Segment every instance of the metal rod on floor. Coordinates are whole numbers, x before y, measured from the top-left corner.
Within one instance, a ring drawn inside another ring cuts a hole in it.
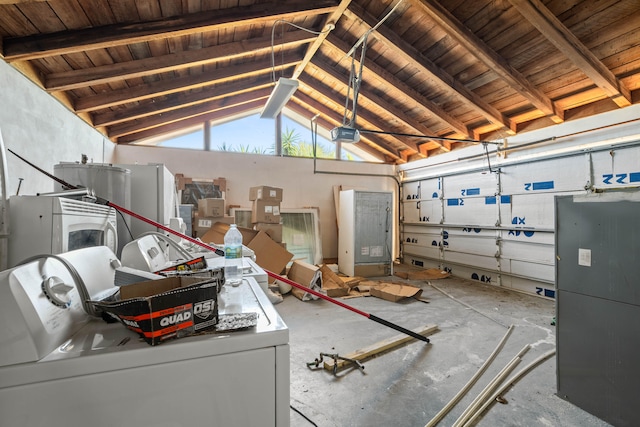
[[[265,270],[268,275],[273,278],[281,281],[306,292],[356,313],[376,322],[399,331],[419,340],[429,343],[430,341],[427,337],[378,317],[372,314],[364,312],[321,293],[300,284],[278,274]],[[113,208],[119,211],[184,239],[192,243],[209,250],[221,256],[224,256],[224,251],[165,226],[159,223],[113,203],[100,197],[96,197],[97,202]],[[69,189],[78,189],[78,187],[67,182],[47,172],[23,158],[14,152],[9,150],[13,154],[26,163]]]

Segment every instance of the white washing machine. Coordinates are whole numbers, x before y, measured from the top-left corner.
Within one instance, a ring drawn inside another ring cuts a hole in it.
[[[60,288],[60,282],[73,283],[74,277],[55,259],[44,259],[0,272],[0,310],[0,325],[6,332],[0,332],[0,426],[83,426],[103,427],[128,426],[289,426],[289,360],[288,329],[254,278],[248,276],[239,287],[224,287],[219,295],[219,313],[258,313],[257,326],[238,331],[211,333],[168,341],[152,347],[119,323],[108,324],[83,312],[76,289]],[[62,255],[87,283],[104,280],[106,265],[115,265],[113,252],[104,257],[85,253],[83,249]],[[47,281],[47,292],[58,292],[57,299],[65,303],[66,307],[54,305],[42,294],[41,285]],[[105,289],[88,289],[92,297]],[[97,271],[101,278],[90,275]]]

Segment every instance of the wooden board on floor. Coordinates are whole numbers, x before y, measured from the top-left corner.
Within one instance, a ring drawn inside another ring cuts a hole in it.
[[[361,361],[380,353],[401,345],[407,342],[416,339],[406,334],[401,334],[379,342],[372,345],[345,355],[339,355],[341,356],[350,359]],[[432,334],[437,331],[438,327],[437,325],[425,325],[425,326],[412,330],[420,335],[427,336]],[[333,371],[334,367],[334,359],[324,361],[324,369]],[[337,369],[341,369],[346,365],[352,363],[344,360],[337,360]]]

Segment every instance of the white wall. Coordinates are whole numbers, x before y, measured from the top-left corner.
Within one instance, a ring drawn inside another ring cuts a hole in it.
[[[637,190],[640,185],[640,104],[619,110],[519,135],[503,141],[510,148],[505,157],[496,157],[494,146],[490,146],[488,159],[481,145],[398,167],[403,175],[402,196],[401,254],[404,262],[426,268],[435,267],[448,270],[454,275],[549,298],[555,296],[555,197],[589,193],[594,191]]]
[[[227,204],[250,208],[249,187],[264,185],[283,188],[283,200],[280,206],[287,208],[318,207],[320,214],[320,229],[322,236],[322,250],[324,258],[337,258],[337,220],[334,201],[333,186],[340,186],[350,188],[391,191],[397,196],[398,187],[393,175],[396,167],[389,165],[321,160],[316,161],[316,172],[331,172],[329,173],[314,173],[314,159],[291,158],[232,152],[211,152],[143,146],[118,145],[112,163],[130,164],[135,163],[162,163],[174,174],[181,173],[193,179],[211,179],[223,176],[227,181],[227,188],[225,196]],[[394,255],[398,255],[397,243]]]
[[[82,153],[95,162],[109,162],[113,152],[114,144],[73,114],[63,105],[44,91],[7,63],[0,61],[0,130],[6,148],[12,150],[32,163],[48,172],[53,174],[53,165],[62,161],[80,161]],[[8,175],[7,192],[13,196],[18,189],[19,178],[23,178],[19,194],[33,194],[53,191],[55,185],[52,180],[25,163],[7,151],[7,163]]]

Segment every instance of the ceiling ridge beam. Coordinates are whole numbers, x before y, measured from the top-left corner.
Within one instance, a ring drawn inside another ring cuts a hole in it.
[[[107,25],[98,27],[22,37],[9,37],[3,39],[3,56],[7,62],[35,59],[80,52],[92,49],[105,48],[166,38],[183,36],[201,32],[210,31],[244,25],[249,25],[270,22],[277,19],[289,19],[332,12],[337,7],[334,0],[318,0],[313,2],[302,1],[265,3],[219,10],[213,10],[172,17],[161,18],[141,23],[124,23]]]
[[[191,93],[178,93],[163,99],[159,99],[152,102],[148,101],[135,106],[113,110],[107,110],[103,112],[92,114],[93,126],[108,126],[127,121],[138,119],[179,109],[242,93],[250,92],[257,89],[271,86],[271,75],[265,75],[258,78],[254,78],[241,80],[228,84],[217,85],[203,90]]]
[[[228,117],[232,117],[246,110],[259,109],[264,103],[264,99],[258,99],[253,101],[248,102],[223,108],[206,114],[194,116],[163,125],[142,130],[124,135],[115,139],[118,144],[129,144],[142,140],[156,137],[177,131],[181,129],[198,126],[202,126],[205,122],[223,119]]]
[[[265,87],[254,91],[233,95],[169,112],[165,112],[145,117],[144,120],[133,120],[126,122],[120,123],[107,127],[107,131],[110,138],[118,138],[125,135],[175,122],[183,120],[188,118],[200,116],[212,111],[239,105],[263,98],[268,98],[271,91],[271,87]]]
[[[393,75],[377,64],[371,61],[365,61],[364,66],[364,70],[377,76],[413,100],[418,104],[430,111],[434,116],[451,127],[454,132],[458,132],[466,137],[470,137],[472,133],[466,125],[451,115],[438,105]],[[332,35],[327,38],[327,44],[331,47],[345,54],[347,53],[350,48],[346,42],[336,36]],[[354,62],[359,66],[359,60]]]
[[[291,78],[297,79],[302,73],[307,65],[311,60],[330,33],[335,27],[336,24],[348,7],[352,0],[341,0],[340,3],[334,11],[327,18],[323,30],[311,44],[308,48],[300,65],[296,67]]]
[[[103,84],[129,78],[141,77],[162,72],[167,72],[251,55],[271,49],[271,36],[236,42],[233,42],[192,51],[183,51],[161,56],[99,66],[88,69],[81,69],[49,74],[45,79],[44,86],[49,91],[71,90],[98,84]],[[300,30],[285,33],[282,44],[287,47],[295,47],[313,40],[312,35]]]
[[[625,107],[632,104],[631,92],[578,38],[539,0],[508,0],[522,15],[528,21],[578,68],[599,87],[620,107]]]
[[[536,87],[518,71],[510,65],[507,61],[491,48],[438,2],[434,0],[410,0],[412,4],[428,15],[441,27],[471,54],[475,56],[504,81],[541,111],[550,117],[556,123],[563,123],[563,112],[558,110],[549,97]]]
[[[412,133],[416,132],[421,133],[426,136],[428,135],[435,136],[435,132],[428,127],[410,118],[402,111],[397,107],[374,93],[368,84],[361,82],[361,86],[359,92],[359,99],[362,97],[368,100],[394,116],[396,120],[406,127],[412,129]],[[316,67],[327,76],[343,84],[344,77],[337,71],[327,63],[318,59],[314,59],[311,64]],[[440,146],[446,151],[450,151],[440,140],[431,140]],[[417,151],[420,151],[419,146],[423,141],[410,147]],[[385,129],[388,131],[391,129]]]
[[[93,111],[127,103],[140,101],[170,94],[213,85],[250,76],[256,76],[267,72],[271,73],[271,59],[264,59],[258,61],[229,66],[191,76],[186,76],[152,82],[84,97],[77,100],[74,104],[75,111],[79,113]],[[282,65],[289,67],[300,62],[301,54],[291,52],[285,55]]]
[[[436,84],[448,92],[455,95],[475,111],[482,115],[485,119],[503,128],[510,134],[515,134],[515,128],[511,120],[472,91],[468,90],[464,85],[423,55],[416,49],[387,27],[383,25],[378,27],[375,33],[376,38],[395,51],[407,61],[418,68],[424,73]],[[377,24],[377,19],[359,6],[352,3],[349,9],[345,14],[371,28]]]

